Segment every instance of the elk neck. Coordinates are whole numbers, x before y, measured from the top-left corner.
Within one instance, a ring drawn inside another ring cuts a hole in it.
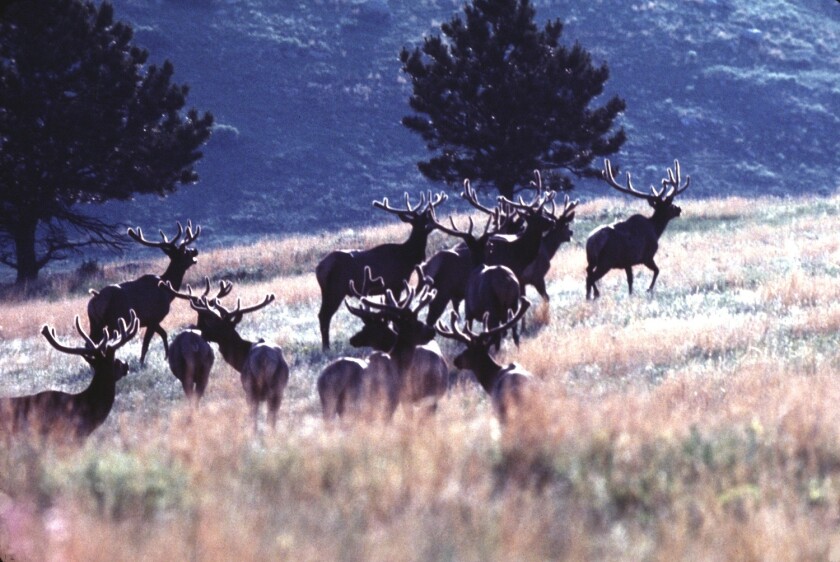
[[[180,290],[187,268],[183,264],[179,263],[175,260],[171,260],[167,268],[160,278],[163,281],[168,281],[175,290]],[[170,300],[174,299],[174,296],[170,296]]]
[[[232,331],[232,333],[221,339],[216,342],[222,355],[226,362],[239,372],[241,372],[247,358],[255,343],[241,337],[236,331]]]
[[[667,207],[660,207],[655,209],[653,215],[649,219],[655,231],[657,238],[661,237],[668,224],[673,217],[671,216]]]
[[[415,264],[425,260],[427,242],[430,232],[426,225],[422,224],[414,224],[408,237],[402,244],[405,259],[411,259]]]
[[[502,366],[492,359],[488,353],[479,353],[472,357],[474,363],[471,368],[478,382],[487,393],[491,394],[495,384],[497,381],[502,370]]]
[[[92,367],[93,375],[89,385],[85,390],[76,395],[76,401],[82,403],[89,408],[90,412],[97,412],[96,418],[104,421],[112,407],[115,399],[116,385],[116,379],[113,372],[113,360],[111,360],[110,365],[104,366],[97,365]]]

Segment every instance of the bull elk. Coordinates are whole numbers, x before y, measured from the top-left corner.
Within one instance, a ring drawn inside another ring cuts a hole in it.
[[[522,318],[529,306],[529,301],[522,296],[516,311],[509,311],[506,322],[491,328],[485,319],[481,331],[474,332],[467,321],[460,327],[460,317],[456,311],[452,311],[448,327],[441,319],[435,326],[438,333],[442,336],[462,343],[467,346],[453,361],[456,368],[473,372],[478,382],[491,398],[494,409],[502,422],[507,421],[513,411],[521,404],[525,391],[534,381],[534,377],[525,369],[515,364],[501,365],[492,358],[489,350],[499,333],[513,326]]]
[[[196,408],[206,389],[209,379],[210,372],[215,361],[215,355],[212,348],[202,336],[195,324],[175,336],[170,346],[168,362],[171,371],[181,384],[187,400]],[[211,288],[209,278],[205,278],[205,289],[203,294],[193,296],[191,287],[187,285],[189,293],[183,294],[175,290],[170,284],[162,282],[161,287],[168,291],[174,298],[182,298],[199,303],[208,297]],[[221,298],[227,295],[232,289],[232,284],[222,282],[220,290],[214,298]]]
[[[384,319],[378,316],[362,316],[366,329],[381,334],[386,338],[378,348],[366,358],[341,357],[333,361],[324,368],[317,379],[317,388],[322,406],[322,412],[325,420],[330,421],[337,416],[342,417],[349,415],[354,418],[391,419],[398,404],[399,396],[399,377],[395,363],[385,351],[391,348],[396,341],[396,334],[389,330]],[[358,290],[352,281],[350,287],[351,293],[360,298],[367,295],[375,287],[381,290],[382,278],[373,279],[370,268],[365,266],[363,284]],[[355,341],[351,337],[351,344]]]
[[[681,215],[681,208],[674,203],[675,197],[687,189],[690,183],[690,177],[686,176],[685,183],[681,185],[681,172],[679,162],[675,160],[673,169],[667,169],[667,177],[662,180],[660,190],[651,185],[650,193],[644,193],[635,189],[632,184],[630,172],[626,174],[626,185],[621,185],[616,181],[610,161],[606,158],[602,177],[610,186],[622,193],[646,200],[653,209],[653,214],[649,217],[637,214],[624,221],[598,227],[589,235],[586,244],[587,264],[586,289],[586,298],[589,299],[591,292],[596,299],[600,294],[595,283],[611,269],[625,269],[629,294],[633,289],[633,266],[643,264],[654,273],[648,291],[652,291],[660,270],[654,260],[658,247],[658,241],[670,221]]]
[[[242,338],[236,328],[246,314],[259,310],[272,303],[275,298],[273,294],[266,295],[262,301],[250,306],[242,307],[239,298],[234,309],[229,309],[221,304],[220,299],[230,293],[232,286],[231,282],[221,281],[219,293],[212,298],[194,295],[188,286],[188,293],[179,293],[170,286],[164,289],[169,293],[189,301],[191,306],[198,314],[197,328],[205,340],[218,344],[220,353],[227,363],[240,373],[240,378],[251,413],[256,433],[260,403],[266,402],[268,409],[268,421],[271,428],[275,428],[277,415],[289,377],[289,368],[281,348],[264,342],[264,340],[252,341]]]
[[[116,329],[119,318],[127,317],[130,310],[134,310],[140,322],[140,326],[146,328],[141,348],[140,363],[144,364],[146,355],[151,339],[155,333],[159,334],[163,342],[165,354],[168,358],[169,349],[166,331],[161,327],[161,323],[168,313],[174,297],[159,285],[161,281],[168,282],[175,290],[180,289],[186,270],[197,262],[198,250],[188,246],[200,235],[201,229],[199,225],[193,230],[192,224],[188,221],[186,231],[178,221],[176,236],[171,240],[160,230],[161,242],[153,242],[144,238],[141,228],[128,228],[128,236],[143,245],[161,250],[171,260],[163,275],[146,274],[134,280],[105,287],[100,291],[91,290],[92,297],[87,305],[91,334],[101,334],[103,328],[108,327],[112,331]]]
[[[398,299],[390,290],[386,291],[384,300],[376,300],[370,297],[359,295],[359,305],[351,304],[345,300],[345,305],[350,312],[363,320],[364,327],[350,338],[350,343],[355,347],[371,347],[375,350],[388,353],[396,365],[398,376],[399,401],[407,407],[419,406],[427,412],[434,412],[440,399],[446,392],[448,385],[448,366],[437,343],[433,341],[435,330],[418,319],[419,312],[427,306],[434,296],[434,290],[418,265],[418,285],[414,288],[405,281],[403,293]]]
[[[45,325],[40,332],[53,347],[61,353],[80,356],[91,365],[93,375],[87,388],[76,394],[52,390],[42,392],[32,395],[0,399],[0,426],[11,432],[34,431],[44,436],[63,437],[78,440],[86,438],[107,419],[115,400],[116,383],[128,373],[128,366],[124,361],[115,358],[115,352],[135,336],[139,328],[139,320],[131,310],[128,322],[120,318],[117,330],[111,331],[105,328],[100,339],[96,342],[82,329],[80,319],[76,315],[75,326],[85,343],[83,347],[70,347],[57,342],[55,330]]]
[[[322,406],[322,411],[325,421],[331,421],[335,416],[372,421],[386,421],[391,419],[398,405],[399,399],[399,377],[396,364],[386,352],[374,351],[364,359],[342,357],[332,362],[323,369],[317,380],[317,387]]]
[[[545,302],[550,298],[547,292],[545,278],[551,266],[551,261],[561,245],[565,242],[569,242],[573,235],[571,224],[575,217],[575,210],[579,201],[572,201],[566,196],[561,214],[555,218],[554,222],[548,226],[541,239],[536,257],[525,267],[519,275],[519,280],[524,292],[525,285],[532,285]]]
[[[535,171],[535,181],[531,183],[535,190],[535,195],[531,202],[526,203],[520,196],[518,203],[499,196],[499,204],[509,209],[505,215],[512,216],[515,212],[520,216],[524,225],[521,232],[510,234],[500,233],[491,238],[488,248],[486,264],[491,265],[501,265],[510,268],[520,282],[523,294],[525,287],[521,282],[523,272],[538,257],[543,234],[555,226],[557,219],[554,215],[556,192],[543,190],[540,172]],[[551,212],[546,213],[545,208],[550,202],[552,206]]]
[[[425,260],[425,254],[428,236],[433,229],[432,215],[434,208],[448,198],[443,192],[433,197],[430,192],[428,198],[424,194],[417,205],[412,206],[406,192],[404,209],[391,207],[387,198],[372,203],[374,207],[396,215],[399,219],[411,225],[411,231],[407,239],[401,243],[387,243],[365,250],[335,250],[326,255],[317,265],[315,273],[321,291],[322,301],[318,315],[323,349],[330,349],[329,330],[331,319],[340,306],[342,301],[348,295],[350,281],[361,284],[365,267],[369,267],[375,276],[382,277],[384,284],[382,291],[387,290],[397,291],[401,289],[403,281],[409,278],[415,266]]]
[[[171,371],[181,384],[187,399],[194,407],[198,405],[207,387],[211,370],[215,360],[215,356],[211,346],[202,338],[199,331],[192,329],[186,329],[175,336],[170,346],[170,352],[168,358],[168,363]]]
[[[468,249],[471,260],[471,269],[466,281],[464,290],[465,318],[468,322],[485,318],[492,327],[504,322],[508,310],[515,308],[521,295],[522,289],[515,273],[508,267],[501,265],[487,265],[485,261],[488,243],[496,233],[490,226],[495,224],[498,229],[500,222],[498,209],[487,221],[482,235],[473,234],[474,224],[472,218],[469,219],[469,229],[465,231],[458,229],[450,216],[451,227],[438,223],[437,228],[446,233],[462,239]],[[518,346],[519,340],[517,328],[514,324],[512,328],[514,341]],[[502,333],[497,332],[496,348],[500,348]]]

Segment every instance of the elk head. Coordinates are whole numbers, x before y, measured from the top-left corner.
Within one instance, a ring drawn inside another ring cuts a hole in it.
[[[123,317],[119,319],[117,329],[111,333],[107,327],[103,329],[102,338],[96,343],[82,328],[79,316],[75,317],[75,328],[85,343],[85,347],[71,347],[61,344],[57,341],[55,329],[45,325],[40,332],[54,348],[63,353],[81,356],[85,361],[89,363],[95,372],[109,372],[115,381],[124,377],[128,372],[128,366],[126,362],[115,358],[116,351],[134,337],[139,330],[140,322],[132,309],[127,323]]]
[[[186,231],[180,222],[176,222],[178,231],[171,241],[160,229],[161,242],[154,242],[150,241],[145,238],[140,227],[128,229],[128,234],[131,238],[145,246],[161,249],[170,259],[173,264],[178,264],[185,270],[189,267],[197,262],[198,249],[188,247],[200,234],[202,227],[196,226],[194,230],[191,221],[188,221]]]
[[[472,329],[469,322],[462,322],[456,310],[451,312],[450,325],[446,326],[443,320],[439,320],[435,326],[438,333],[442,336],[466,344],[466,349],[456,356],[453,362],[458,369],[469,370],[473,371],[481,383],[489,392],[495,382],[494,378],[501,368],[490,356],[490,347],[498,338],[499,334],[512,327],[522,318],[531,304],[525,297],[521,297],[517,311],[509,310],[506,321],[492,328],[488,326],[488,319],[486,315],[481,330],[477,332]]]
[[[388,349],[373,344],[384,345],[383,341],[393,338],[394,345],[401,344],[411,347],[427,343],[435,337],[435,330],[418,319],[419,312],[430,303],[435,295],[431,279],[424,275],[420,266],[416,266],[415,271],[418,276],[418,284],[414,286],[409,285],[408,281],[404,281],[403,294],[397,299],[391,290],[387,290],[382,301],[366,296],[359,298],[360,305],[353,305],[345,300],[345,305],[351,313],[365,320],[365,328],[351,338],[351,346],[369,346],[388,351]],[[393,330],[388,326],[389,322],[393,324]],[[388,331],[394,336],[388,336]]]
[[[646,193],[636,190],[632,184],[630,171],[626,172],[626,184],[622,185],[617,182],[609,159],[604,160],[604,169],[601,173],[603,179],[612,187],[620,192],[639,198],[645,199],[654,211],[653,220],[666,222],[681,215],[681,208],[674,203],[675,197],[687,189],[690,184],[690,176],[686,176],[685,183],[681,185],[681,170],[678,160],[674,160],[674,168],[667,168],[667,177],[661,180],[661,186],[658,190],[655,186],[650,186],[650,193]]]
[[[421,194],[421,198],[419,203],[412,207],[408,193],[404,193],[405,207],[403,209],[391,207],[387,196],[381,201],[373,201],[373,207],[395,214],[402,221],[410,224],[415,229],[421,229],[426,235],[433,230],[433,225],[430,218],[435,208],[448,198],[446,194],[442,192],[432,196],[431,191],[426,194]]]

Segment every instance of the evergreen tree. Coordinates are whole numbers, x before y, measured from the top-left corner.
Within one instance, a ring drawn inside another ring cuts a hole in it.
[[[188,184],[198,180],[194,166],[203,154],[197,150],[208,140],[213,119],[209,112],[201,115],[194,109],[183,112],[189,87],[171,83],[174,67],[168,60],[162,66],[146,65],[148,52],[132,45],[133,31],[127,24],[115,20],[112,6],[106,2],[97,7],[91,2],[80,0],[27,0],[7,5],[0,19],[0,250],[0,262],[17,270],[18,283],[34,280],[47,263],[67,257],[67,253],[95,244],[119,246],[117,226],[79,211],[80,204],[129,199],[136,194],[168,194],[175,190],[177,183]]]
[[[609,72],[607,66],[593,67],[590,54],[578,44],[568,48],[558,44],[563,25],[558,20],[547,23],[541,31],[534,23],[535,10],[529,0],[474,0],[464,7],[463,19],[457,14],[440,28],[443,36],[426,37],[423,46],[412,50],[404,48],[400,54],[403,70],[410,78],[414,90],[408,102],[415,114],[402,118],[403,125],[420,135],[433,155],[432,159],[418,163],[419,170],[429,179],[457,184],[466,179],[494,184],[499,193],[508,197],[531,181],[535,168],[555,174],[559,189],[572,186],[570,175],[577,177],[594,175],[593,158],[616,153],[626,139],[623,129],[611,133],[615,117],[625,109],[625,102],[617,96],[609,99],[603,107],[591,108],[592,101],[602,94]]]

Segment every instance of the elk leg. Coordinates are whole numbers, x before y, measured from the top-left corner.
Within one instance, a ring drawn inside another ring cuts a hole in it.
[[[329,330],[332,316],[334,315],[340,306],[341,300],[329,299],[328,295],[324,295],[318,315],[322,340],[322,348],[327,351],[330,347],[329,336]]]
[[[249,406],[250,414],[253,420],[254,434],[258,436],[258,424],[259,406],[259,402],[256,400],[249,400]]]
[[[625,270],[627,279],[629,295],[633,293],[633,274],[632,267],[626,267]]]
[[[549,301],[549,296],[546,289],[546,284],[544,279],[540,278],[534,280],[532,284],[544,301]]]
[[[182,387],[187,398],[190,399],[192,395],[193,391],[192,378],[186,375],[181,381]]]
[[[209,379],[208,377],[203,377],[195,382],[195,390],[196,398],[199,399],[202,397],[206,389]]]
[[[653,271],[653,277],[650,285],[647,292],[651,292],[653,289],[656,281],[659,274],[659,269],[652,257],[651,259],[644,263],[644,265]]]
[[[278,392],[269,397],[268,404],[268,420],[270,428],[273,430],[275,429],[277,418],[279,408],[281,404],[283,395],[282,391],[278,391]]]
[[[609,269],[598,270],[596,266],[587,269],[587,299],[589,299],[589,293],[591,288],[594,294],[594,298],[597,298],[601,295],[595,283],[602,278],[609,270]]]
[[[440,292],[438,292],[429,304],[427,313],[426,324],[427,325],[432,327],[442,314],[447,304],[449,299]]]
[[[152,326],[148,326],[145,331],[141,347],[140,364],[145,366],[145,357],[151,340],[155,332]]]

